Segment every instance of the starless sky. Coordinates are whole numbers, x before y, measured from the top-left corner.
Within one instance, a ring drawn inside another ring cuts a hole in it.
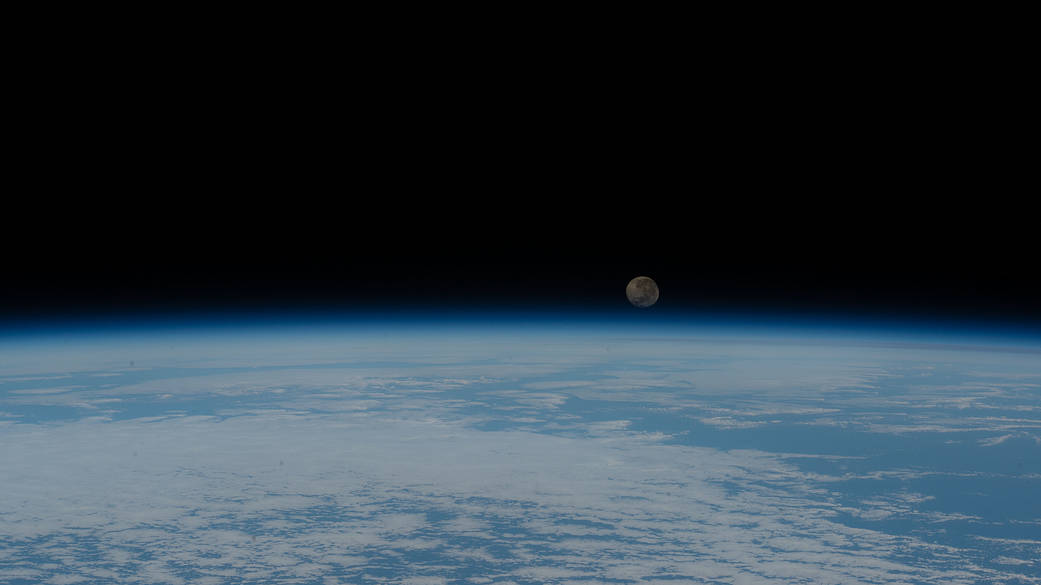
[[[662,288],[656,312],[674,309],[838,313],[1040,321],[1036,220],[1021,195],[1026,156],[998,134],[1004,110],[990,110],[986,125],[976,106],[915,75],[866,81],[810,68],[801,71],[757,61],[756,75],[727,67],[680,80],[665,66],[583,68],[583,76],[534,76],[528,85],[489,72],[479,84],[463,71],[423,77],[422,91],[374,71],[365,78],[388,82],[332,86],[300,69],[237,66],[233,77],[203,68],[179,85],[141,72],[133,87],[156,87],[119,103],[103,98],[124,81],[117,71],[82,78],[91,98],[49,109],[48,121],[27,135],[19,164],[31,178],[11,193],[5,219],[0,317],[19,320],[140,311],[269,310],[298,307],[360,310],[393,308],[628,310],[623,287],[634,275],[651,275]],[[294,82],[278,90],[268,82],[281,76]]]
[[[350,195],[365,189],[344,186],[335,196],[303,196],[286,192],[273,199],[249,198],[218,208],[204,197],[163,196],[155,209],[122,202],[79,220],[36,220],[37,239],[20,243],[7,263],[2,308],[8,316],[21,317],[110,312],[306,308],[325,307],[360,311],[392,308],[629,310],[623,288],[634,275],[651,275],[661,286],[661,302],[651,310],[673,309],[941,316],[1017,320],[1040,317],[1030,235],[1017,220],[993,216],[944,215],[942,211],[908,212],[897,198],[797,201],[777,193],[775,200],[712,193],[693,183],[683,193],[649,181],[622,186],[591,178],[585,196],[525,193],[539,184],[513,189],[490,182],[467,190],[472,199],[453,199],[453,187],[433,188],[424,202],[390,193]],[[1006,220],[1010,234],[979,225]]]

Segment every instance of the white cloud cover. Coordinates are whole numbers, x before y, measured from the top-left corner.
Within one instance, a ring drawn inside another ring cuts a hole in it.
[[[0,579],[61,583],[221,583],[240,579],[260,583],[596,583],[948,583],[1041,583],[1030,555],[1041,550],[1033,539],[977,540],[1004,549],[989,563],[974,549],[938,544],[920,535],[890,534],[879,523],[888,518],[919,518],[938,527],[980,518],[922,509],[934,496],[903,490],[866,498],[852,508],[835,485],[849,480],[904,481],[936,474],[922,469],[879,470],[838,476],[803,471],[798,461],[863,461],[858,457],[676,445],[671,434],[634,428],[642,410],[591,421],[564,408],[572,398],[654,406],[729,433],[775,423],[758,419],[766,414],[804,422],[828,413],[875,432],[903,432],[859,407],[908,408],[914,397],[865,393],[898,378],[891,349],[842,351],[825,347],[810,360],[798,349],[717,348],[684,346],[684,356],[665,359],[668,343],[641,344],[620,364],[621,342],[608,353],[581,343],[548,348],[520,343],[449,345],[407,340],[354,352],[306,343],[313,356],[279,355],[292,368],[203,373],[62,392],[8,392],[0,406],[78,407],[90,417],[22,423],[19,414],[0,426]],[[126,418],[123,403],[159,401],[215,400],[212,412],[178,411]],[[206,367],[243,367],[277,352],[263,343],[254,355],[246,346],[207,356]],[[972,431],[1028,427],[1033,419],[1000,416],[953,418]],[[973,380],[987,400],[1008,399],[1025,389],[1015,382],[999,391]],[[949,384],[922,396],[972,391]],[[176,363],[191,365],[190,352],[182,347]],[[926,432],[946,432],[934,415]]]
[[[337,572],[356,580],[376,567],[433,573],[401,577],[401,583],[466,573],[468,569],[495,570],[494,577],[559,582],[564,578],[617,579],[638,584],[652,578],[682,577],[730,582],[780,582],[904,583],[909,579],[951,583],[1008,582],[1015,574],[999,574],[968,562],[951,562],[946,551],[913,538],[848,527],[834,520],[838,506],[781,459],[759,452],[729,452],[648,442],[618,427],[613,436],[584,439],[518,432],[480,432],[455,423],[423,419],[385,419],[352,413],[332,415],[254,414],[224,419],[187,416],[158,421],[80,422],[45,428],[28,425],[3,430],[0,458],[6,476],[1,523],[6,561],[0,577],[28,574],[42,557],[61,567],[39,573],[49,579],[87,579],[98,570],[111,571],[131,582],[191,582],[178,567],[194,567],[192,575],[217,579],[234,573],[301,584],[318,575]],[[53,543],[60,540],[102,553],[99,559]],[[916,550],[916,564],[892,560],[899,551]],[[411,553],[433,550],[430,561],[415,561]]]

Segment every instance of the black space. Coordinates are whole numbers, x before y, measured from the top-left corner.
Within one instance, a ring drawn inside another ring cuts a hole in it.
[[[327,69],[238,59],[232,67],[172,53],[129,64],[87,68],[69,56],[58,91],[42,91],[14,165],[25,172],[5,204],[0,319],[10,323],[93,315],[186,314],[196,311],[467,309],[630,310],[622,293],[627,280],[642,273],[658,280],[663,298],[651,311],[680,309],[954,319],[1041,324],[1036,213],[1026,197],[1036,192],[1026,153],[1015,140],[1015,93],[998,79],[975,78],[987,91],[967,92],[965,70],[875,68],[864,58],[795,65],[765,56],[653,66],[607,59],[524,69],[521,58],[449,66],[414,57],[401,66]]]

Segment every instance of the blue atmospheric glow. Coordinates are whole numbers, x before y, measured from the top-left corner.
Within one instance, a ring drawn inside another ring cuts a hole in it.
[[[852,319],[679,314],[665,312],[622,315],[556,313],[212,315],[8,328],[0,342],[0,583],[514,583],[1026,583],[1041,579],[1041,340],[1029,329],[931,322],[895,323]]]

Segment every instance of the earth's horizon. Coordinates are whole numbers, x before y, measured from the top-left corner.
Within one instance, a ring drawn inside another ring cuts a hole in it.
[[[776,583],[1041,583],[1041,386],[1041,335],[965,328],[934,331],[919,327],[704,323],[532,319],[411,321],[406,319],[298,324],[277,322],[48,328],[0,334],[0,582],[27,583],[579,584]]]

